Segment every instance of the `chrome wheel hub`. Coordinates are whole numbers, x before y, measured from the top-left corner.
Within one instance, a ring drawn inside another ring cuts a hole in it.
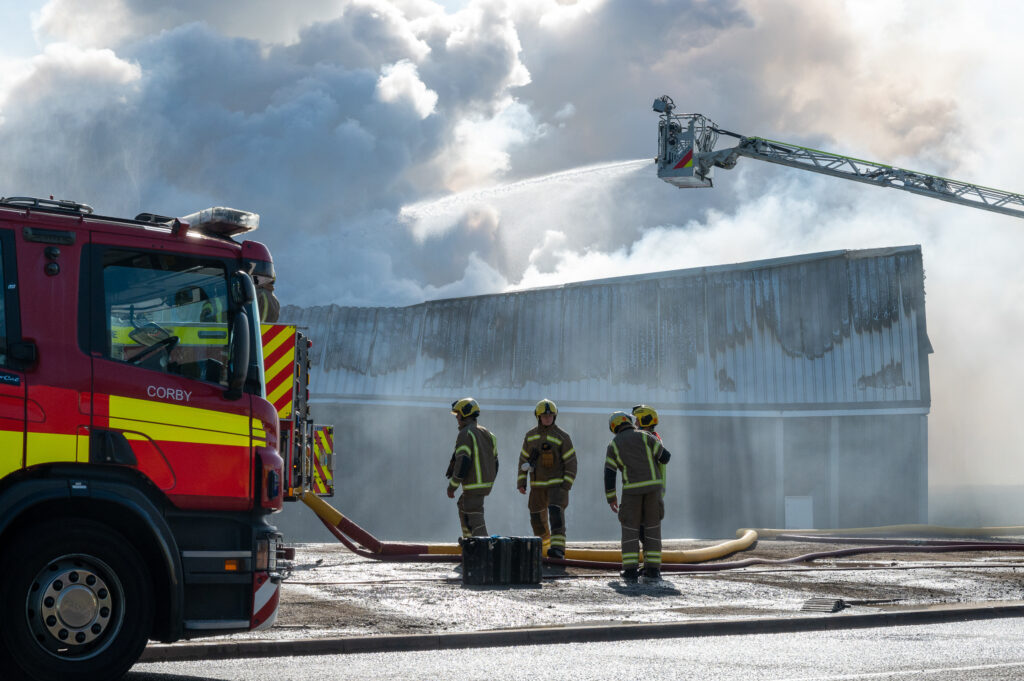
[[[121,615],[117,604],[123,600],[119,584],[110,582],[110,571],[105,564],[93,558],[82,556],[64,556],[48,564],[37,576],[31,585],[26,605],[29,625],[37,642],[50,653],[61,656],[87,656],[98,651],[105,633],[118,628]]]

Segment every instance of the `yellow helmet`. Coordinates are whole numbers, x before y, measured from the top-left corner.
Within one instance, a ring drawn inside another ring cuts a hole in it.
[[[635,418],[638,425],[645,428],[650,427],[655,427],[658,423],[658,416],[656,410],[646,405],[641,404],[632,407],[632,413]]]
[[[451,412],[465,419],[478,417],[480,413],[480,407],[476,400],[470,397],[466,397],[458,400],[452,403]]]
[[[557,416],[558,410],[556,404],[552,401],[548,399],[542,399],[536,406],[534,410],[535,416],[539,418],[542,414],[549,413]]]
[[[624,425],[633,425],[633,421],[630,415],[622,411],[618,411],[611,414],[609,418],[609,428],[612,433],[616,433],[618,428]]]

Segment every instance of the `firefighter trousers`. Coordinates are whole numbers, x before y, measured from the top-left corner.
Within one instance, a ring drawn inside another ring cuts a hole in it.
[[[477,493],[463,492],[457,501],[457,505],[463,537],[478,536],[488,536],[484,515],[484,500],[486,495]]]
[[[552,487],[542,487],[532,486],[529,494],[528,505],[531,524],[534,534],[544,539],[550,537],[550,547],[564,549],[566,529],[565,518],[565,510],[569,502],[569,491],[564,489],[560,486]]]
[[[623,494],[618,513],[621,529],[622,568],[634,568],[639,566],[639,554],[642,540],[644,553],[644,567],[661,567],[661,520],[663,516],[663,506],[661,489],[657,489],[643,494]]]

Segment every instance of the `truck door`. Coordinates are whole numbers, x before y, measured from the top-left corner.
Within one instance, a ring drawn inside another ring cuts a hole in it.
[[[0,308],[0,479],[25,466],[24,455],[26,390],[25,377],[18,362],[12,355],[15,344],[20,341],[20,316],[18,312],[19,295],[17,285],[14,232],[6,227],[0,227]]]
[[[25,398],[25,409],[20,418],[24,421],[23,465],[27,468],[57,464],[82,462],[88,460],[88,393],[91,371],[88,355],[78,345],[76,300],[82,235],[78,228],[81,215],[13,210],[5,207],[0,226],[12,225],[3,245],[5,269],[14,274],[10,265],[17,264],[16,280],[7,280],[4,285],[5,301],[20,300],[20,329],[8,328],[8,388]],[[8,310],[7,321],[12,324],[15,316]],[[22,385],[14,385],[19,375]]]
[[[101,449],[113,462],[135,464],[180,508],[244,510],[252,503],[252,464],[250,427],[251,397],[246,393],[233,400],[227,397],[231,318],[236,312],[229,303],[228,282],[233,269],[231,259],[159,250],[141,240],[134,246],[121,235],[115,244],[96,243],[112,237],[97,232],[89,251],[92,310],[90,335],[93,358],[92,447]]]

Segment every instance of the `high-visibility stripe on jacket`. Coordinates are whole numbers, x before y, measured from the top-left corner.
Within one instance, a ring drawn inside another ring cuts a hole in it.
[[[548,427],[537,426],[526,433],[520,453],[517,478],[517,487],[526,487],[527,473],[521,469],[524,463],[531,463],[534,467],[529,476],[531,487],[546,488],[562,486],[570,489],[576,478],[578,464],[575,449],[568,433],[554,425]]]
[[[605,464],[605,468],[614,471],[621,471],[623,480],[622,487],[623,494],[642,494],[660,488],[664,485],[664,466],[660,463],[664,450],[657,438],[646,432],[633,429],[625,429],[616,434],[608,446]],[[616,493],[613,486],[611,489],[606,488],[606,498],[613,499]]]
[[[460,429],[456,441],[450,486],[456,488],[461,485],[464,491],[488,495],[496,477],[498,452],[496,437],[489,431],[472,420]],[[465,475],[461,474],[466,459],[469,463],[468,471]]]

